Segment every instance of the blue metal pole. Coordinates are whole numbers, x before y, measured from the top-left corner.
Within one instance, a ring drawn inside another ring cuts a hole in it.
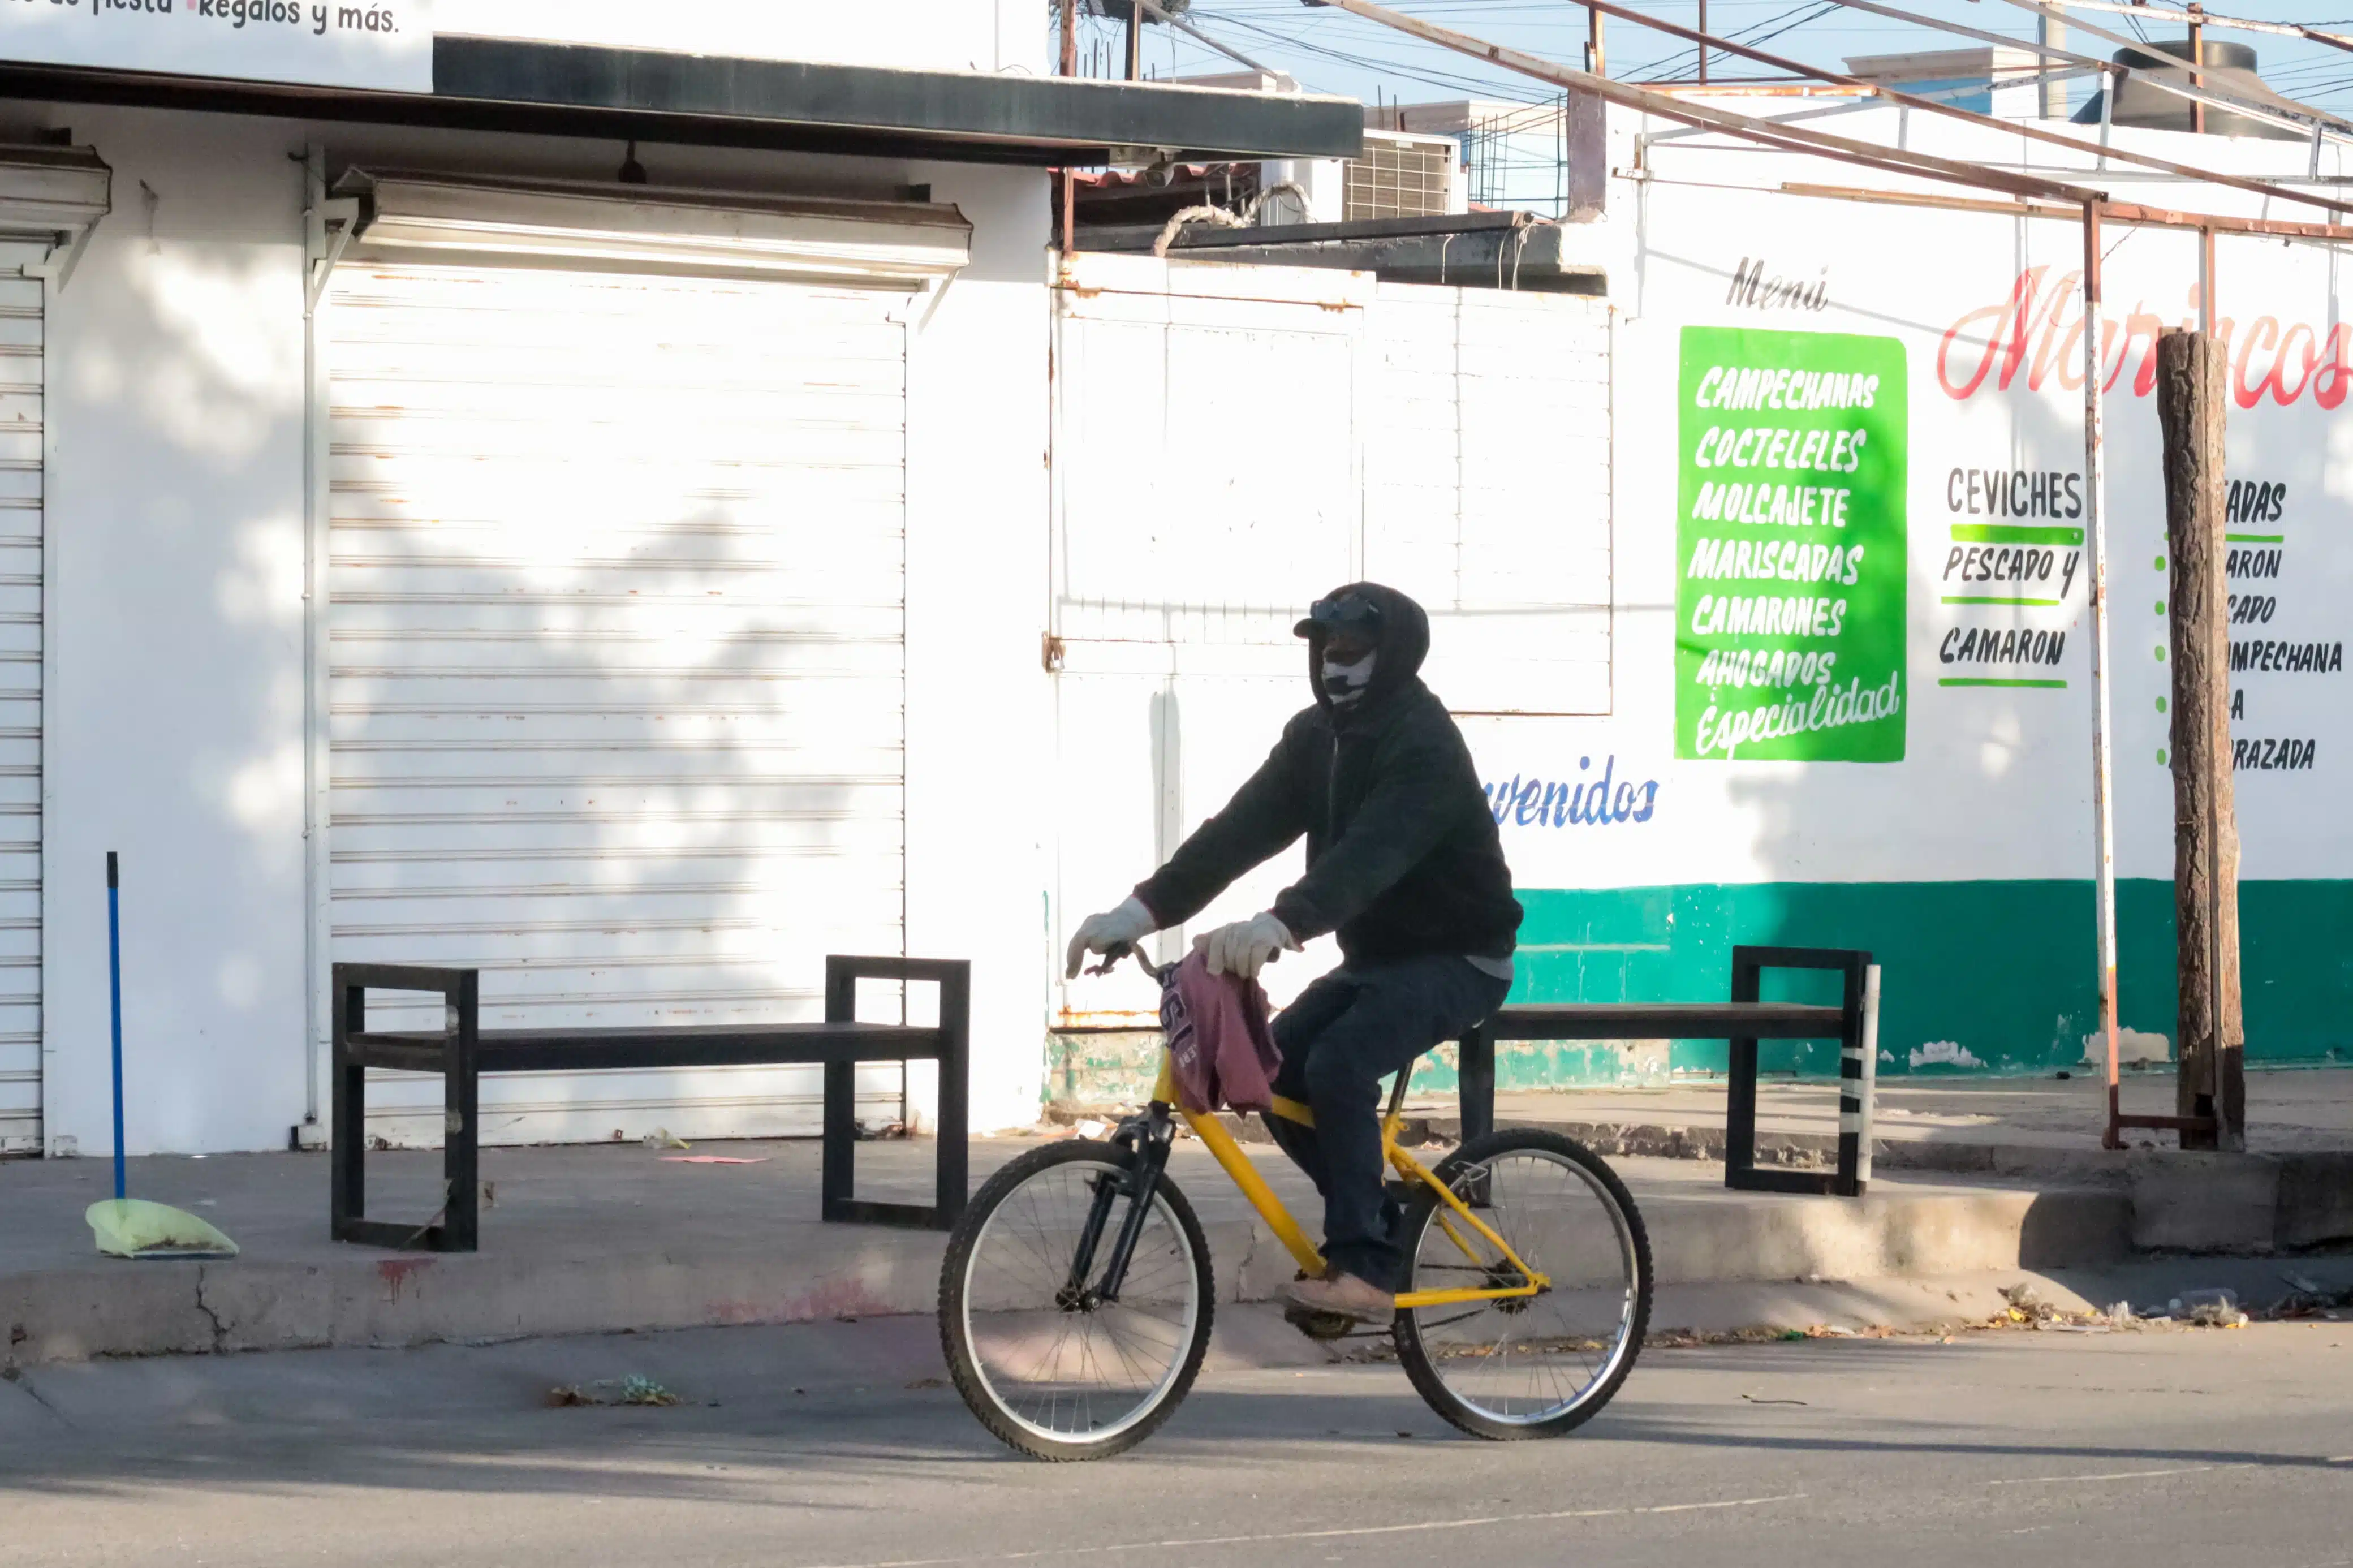
[[[113,1100],[112,1104],[114,1192],[118,1202],[127,1196],[124,1132],[118,859],[116,852],[107,852],[109,906]]]

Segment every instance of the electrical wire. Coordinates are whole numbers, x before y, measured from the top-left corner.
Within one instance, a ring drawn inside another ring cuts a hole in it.
[[[1372,44],[1360,20],[1336,9],[1303,7],[1297,0],[1222,0],[1207,9],[1197,1],[1185,18],[1196,27],[1214,27],[1314,89],[1372,98],[1379,84],[1416,84],[1453,95],[1535,106],[1547,100],[1505,73],[1488,77],[1476,64],[1456,70],[1438,62],[1460,58],[1386,35]],[[1900,51],[1915,33],[1931,33],[1937,24],[1928,16],[1871,22],[1850,10],[1843,26],[1829,18],[1822,5],[1788,5],[1786,0],[1713,0],[1718,13],[1761,14],[1757,20],[1722,33],[1727,39],[1756,44],[1794,30],[1801,37],[1800,58],[1837,50],[1856,53]],[[1493,36],[1539,35],[1546,51],[1560,56],[1587,31],[1584,13],[1570,0],[1402,0],[1414,13],[1429,16],[1486,20],[1496,26]],[[2295,97],[2341,101],[2353,86],[2342,57],[2306,45],[2264,50],[2272,62],[2260,73],[2267,83]],[[1650,57],[1640,44],[1620,45],[1613,34],[1613,75],[1635,83],[1672,79],[1696,63],[1695,47]],[[1186,70],[1219,71],[1234,68],[1195,41],[1171,33],[1169,60]],[[1693,0],[1633,0],[1634,8],[1684,20]],[[2139,16],[2122,17],[2144,41],[2153,30]],[[2298,21],[2316,27],[2353,26],[2353,18]],[[1091,16],[1082,20],[1115,34],[1123,24]],[[1912,9],[1943,11],[1942,4]],[[1113,44],[1106,62],[1121,54]]]
[[[1734,42],[1759,44],[1841,9],[1833,0],[1821,0],[1817,4],[1795,6],[1750,27],[1721,36]],[[1678,79],[1687,66],[1696,67],[1700,48],[1695,46],[1681,50],[1649,69],[1651,74],[1629,79],[1639,83],[1665,81]]]

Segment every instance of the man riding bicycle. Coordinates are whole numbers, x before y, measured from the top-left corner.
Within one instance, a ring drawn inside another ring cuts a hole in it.
[[[1069,945],[1067,973],[1075,978],[1086,952],[1103,953],[1191,919],[1240,876],[1306,835],[1308,870],[1263,912],[1195,938],[1211,971],[1254,978],[1270,958],[1327,932],[1335,932],[1344,963],[1313,984],[1272,1022],[1282,1063],[1274,1090],[1314,1110],[1314,1129],[1269,1115],[1274,1139],[1314,1182],[1325,1203],[1324,1279],[1295,1281],[1287,1293],[1295,1307],[1375,1325],[1390,1321],[1402,1260],[1391,1233],[1398,1208],[1383,1190],[1378,1081],[1490,1016],[1509,990],[1515,934],[1522,919],[1493,816],[1461,735],[1441,702],[1417,677],[1429,647],[1428,616],[1410,597],[1375,584],[1355,584],[1318,600],[1294,630],[1307,641],[1314,704],[1292,719],[1263,765],[1118,908],[1083,921]]]

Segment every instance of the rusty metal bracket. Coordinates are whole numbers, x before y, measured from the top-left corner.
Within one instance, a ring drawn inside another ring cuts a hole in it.
[[[334,269],[356,233],[360,219],[360,202],[354,197],[316,199],[305,209],[306,314],[315,310]]]

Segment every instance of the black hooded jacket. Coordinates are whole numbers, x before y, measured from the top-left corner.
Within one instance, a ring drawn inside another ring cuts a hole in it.
[[[1334,931],[1345,958],[1376,962],[1439,953],[1508,959],[1522,919],[1496,826],[1463,738],[1441,702],[1417,677],[1429,647],[1429,618],[1414,600],[1386,587],[1364,583],[1344,590],[1375,601],[1383,612],[1377,655],[1368,692],[1352,710],[1335,710],[1321,683],[1324,637],[1310,633],[1307,658],[1316,703],[1291,720],[1267,760],[1225,806],[1187,838],[1161,869],[1134,890],[1165,928],[1188,921],[1237,878],[1306,835],[1307,872],[1276,899],[1271,911],[1300,942]]]

